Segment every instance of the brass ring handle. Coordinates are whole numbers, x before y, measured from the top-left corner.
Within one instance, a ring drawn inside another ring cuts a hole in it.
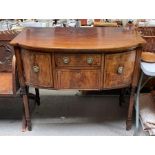
[[[124,68],[125,67],[122,66],[118,67],[117,73],[120,74],[122,74],[124,70]]]
[[[63,57],[63,60],[64,64],[68,64],[70,60],[69,59],[68,57]]]
[[[33,66],[33,71],[36,73],[38,73],[40,69],[39,70],[39,66],[35,66],[37,65]]]
[[[90,64],[92,64],[94,60],[93,59],[92,57],[88,57],[87,59],[87,63]]]

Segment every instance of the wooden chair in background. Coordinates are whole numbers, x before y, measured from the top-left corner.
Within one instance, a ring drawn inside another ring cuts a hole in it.
[[[18,77],[17,73],[16,60],[14,53],[14,49],[13,48],[9,43],[19,32],[11,30],[7,30],[9,31],[1,31],[0,34],[0,97],[18,97],[20,94],[20,89]],[[35,89],[35,95],[31,93],[29,93],[29,95],[30,99],[34,99],[38,106],[39,105],[40,105],[39,91],[36,87]],[[23,129],[25,129],[24,124],[23,122],[22,130]],[[29,92],[29,88],[27,88],[28,93]],[[23,120],[25,120],[24,118],[24,114],[23,116]]]
[[[155,27],[141,27],[137,28],[137,30],[146,41],[146,43],[143,47],[143,51],[141,57],[142,61],[149,62],[155,62]]]
[[[14,55],[14,51],[12,46],[9,45],[9,42],[19,33],[15,31],[3,31],[1,32],[0,33],[0,96],[16,96],[16,94],[19,89],[19,83],[16,70],[16,59]]]

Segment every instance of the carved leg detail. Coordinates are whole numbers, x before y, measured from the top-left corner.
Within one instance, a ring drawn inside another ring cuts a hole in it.
[[[134,97],[135,91],[135,87],[132,87],[131,90],[130,99],[129,104],[128,115],[126,125],[126,129],[129,130],[131,129],[132,125],[132,117],[134,105],[134,99],[135,101]]]

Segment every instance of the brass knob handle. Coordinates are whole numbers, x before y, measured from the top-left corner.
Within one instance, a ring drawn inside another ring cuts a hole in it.
[[[117,73],[120,74],[122,74],[124,70],[124,68],[125,67],[122,66],[118,67]]]
[[[64,64],[68,64],[70,60],[69,59],[68,57],[63,57],[63,60]]]
[[[40,69],[39,70],[39,66],[33,66],[33,71],[36,73],[38,73]]]
[[[90,64],[92,64],[94,60],[93,59],[92,57],[88,57],[87,59],[87,63]]]

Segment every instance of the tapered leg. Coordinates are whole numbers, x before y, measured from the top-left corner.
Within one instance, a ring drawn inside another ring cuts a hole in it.
[[[36,102],[39,107],[40,104],[40,100],[39,89],[37,88],[35,88],[36,98]]]
[[[24,128],[28,127],[29,132],[31,129],[31,123],[30,114],[29,105],[28,94],[29,90],[27,89],[29,89],[27,85],[26,87],[24,75],[23,68],[21,53],[21,49],[18,47],[16,47],[14,48],[17,62],[17,66],[18,74],[20,85],[21,91],[21,95],[23,99],[24,111],[23,122],[23,126],[25,126]]]
[[[135,96],[134,98],[135,92],[135,87],[132,87],[131,90],[130,99],[129,104],[128,115],[126,125],[126,130],[130,130],[132,126],[132,117],[134,104]]]
[[[23,106],[23,110],[22,123],[22,132],[25,132],[26,130],[27,124],[26,124],[25,111]]]
[[[29,131],[31,131],[31,123],[30,114],[29,105],[28,96],[27,95],[23,95],[23,102],[25,110],[26,123]]]
[[[28,92],[26,87],[22,87],[21,90],[22,95],[23,99],[24,110],[23,123],[24,126],[24,123],[30,132],[32,130],[31,125],[30,111],[29,106],[28,93],[26,92]],[[25,116],[25,120],[24,118]]]

